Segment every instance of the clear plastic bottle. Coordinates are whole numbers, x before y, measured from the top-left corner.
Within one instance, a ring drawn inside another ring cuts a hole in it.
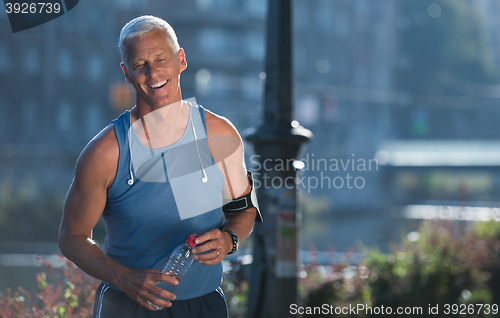
[[[194,255],[192,252],[192,250],[196,245],[194,241],[195,239],[193,235],[190,235],[185,243],[177,247],[172,253],[166,265],[162,271],[164,273],[166,273],[175,278],[180,282],[182,278],[186,272],[192,264],[194,260]],[[174,293],[178,285],[172,285],[165,282],[157,282],[156,285],[170,292]],[[162,309],[165,307],[156,306],[158,305],[151,304],[154,308],[158,309]]]

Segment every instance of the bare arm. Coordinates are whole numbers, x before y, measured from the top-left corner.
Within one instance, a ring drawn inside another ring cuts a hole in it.
[[[244,160],[244,152],[242,140],[237,131],[231,123],[225,119],[207,112],[207,127],[210,146],[213,156],[219,167],[224,174],[226,180],[223,191],[224,198],[229,201],[233,199],[237,198],[250,192],[250,186],[246,171]],[[212,252],[195,256],[201,264],[210,265],[216,264],[223,260],[226,255],[232,250],[233,245],[231,237],[227,232],[221,232],[218,228],[200,235],[196,242],[201,245],[195,248],[194,253],[201,253],[206,251],[215,250]],[[237,213],[225,213],[226,220],[222,228],[229,230],[237,235],[241,244],[251,233],[256,217],[256,212],[255,208],[251,208]],[[223,141],[225,149],[221,149],[215,144],[219,141]],[[228,145],[234,143],[234,148],[227,152]]]
[[[107,192],[113,181],[116,173],[119,149],[112,124],[104,130],[88,144],[78,159],[76,167],[75,176],[66,198],[59,236],[59,245],[62,253],[84,271],[90,275],[96,278],[114,285],[140,304],[148,309],[154,310],[147,302],[148,301],[163,307],[170,307],[172,303],[156,298],[153,294],[169,299],[175,299],[174,295],[156,286],[155,281],[164,281],[171,284],[177,284],[176,280],[170,276],[153,269],[143,270],[132,270],[114,261],[103,253],[103,251],[92,241],[92,231],[103,213],[107,198]]]

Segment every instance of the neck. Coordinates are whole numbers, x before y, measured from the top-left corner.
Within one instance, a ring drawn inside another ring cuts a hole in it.
[[[184,117],[188,111],[185,110],[188,108],[187,103],[179,99],[179,100],[170,104],[157,108],[142,104],[138,102],[131,110],[131,114],[133,118],[133,121],[137,120],[141,118],[146,118],[150,121],[156,124],[161,125],[167,125],[180,119]]]
[[[182,100],[153,110],[147,107],[135,106],[131,109],[131,121],[141,142],[151,148],[160,148],[171,144],[180,138],[184,132],[188,123],[190,105],[186,102]]]
[[[183,106],[182,96],[180,86],[177,88],[174,96],[169,104],[163,106],[159,106],[155,104],[150,104],[140,98],[138,94],[136,94],[136,105],[131,109],[132,115],[136,117],[134,120],[146,117],[146,116],[161,120],[162,122],[166,119],[170,118],[175,120],[176,114],[182,113],[185,106]]]

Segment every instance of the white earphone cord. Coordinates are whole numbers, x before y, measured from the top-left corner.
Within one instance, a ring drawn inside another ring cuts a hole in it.
[[[203,176],[201,180],[204,183],[208,182],[208,177],[203,166],[197,142],[197,137],[191,111],[191,105],[190,107],[190,116],[189,116],[191,123],[194,137],[195,141],[195,145],[196,147],[197,153],[202,171]]]
[[[204,184],[208,182],[208,177],[204,168],[203,165],[199,151],[197,140],[197,137],[191,111],[191,105],[189,108],[190,115],[189,116],[192,128],[195,141],[195,145],[199,161],[202,171],[203,176],[201,180]],[[132,125],[131,120],[131,114],[129,114],[129,128],[128,135],[129,151],[130,157],[129,168],[130,178],[131,179],[127,180],[127,184],[131,186],[134,184],[134,178],[132,168],[132,162],[133,156],[132,158],[131,136]]]
[[[132,168],[132,158],[131,139],[131,134],[132,126],[131,119],[131,115],[129,112],[129,126],[128,137],[129,151],[130,157],[129,168],[130,178],[127,182],[128,185],[132,186],[134,183],[134,178]]]

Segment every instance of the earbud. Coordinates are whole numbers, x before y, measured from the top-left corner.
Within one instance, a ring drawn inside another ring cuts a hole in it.
[[[134,184],[134,177],[132,172],[130,169],[130,178],[131,179],[127,180],[127,184],[131,186]]]
[[[203,183],[207,183],[208,182],[208,178],[204,169],[202,169],[203,176],[201,180]]]

